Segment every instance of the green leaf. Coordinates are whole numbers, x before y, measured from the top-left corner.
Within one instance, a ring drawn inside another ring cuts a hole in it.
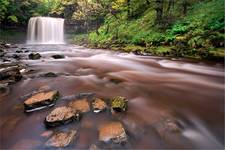
[[[7,19],[11,20],[12,22],[16,22],[17,24],[18,20],[17,17],[14,15],[10,15],[12,16],[8,16]]]

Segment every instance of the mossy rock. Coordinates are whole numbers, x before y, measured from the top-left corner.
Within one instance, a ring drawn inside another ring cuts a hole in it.
[[[112,100],[111,106],[112,110],[118,112],[122,112],[127,110],[127,104],[128,100],[124,97],[118,96],[116,98],[115,96]]]

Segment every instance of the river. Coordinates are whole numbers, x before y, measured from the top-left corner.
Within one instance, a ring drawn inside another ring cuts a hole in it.
[[[26,76],[19,82],[12,85],[9,94],[0,98],[1,136],[1,149],[43,149],[47,139],[41,135],[47,131],[52,130],[65,130],[71,128],[76,128],[80,136],[67,148],[84,149],[88,149],[90,145],[98,143],[98,130],[101,125],[112,120],[119,120],[124,126],[128,135],[128,142],[124,145],[101,145],[105,148],[120,149],[167,149],[171,148],[182,149],[222,149],[224,146],[224,68],[223,64],[211,62],[204,62],[172,58],[166,58],[150,56],[139,56],[132,54],[117,52],[106,50],[89,49],[74,45],[30,45],[18,44],[18,48],[25,48],[34,52],[39,52],[43,57],[39,60],[29,60],[26,53],[18,54],[22,57],[21,63],[26,64],[28,69],[34,70],[34,72]],[[60,92],[62,98],[58,100],[55,107],[64,105],[70,101],[69,96],[81,93],[94,93],[99,98],[109,99],[115,96],[123,96],[129,99],[127,112],[116,116],[112,116],[109,111],[98,114],[89,112],[82,117],[81,121],[51,129],[47,129],[43,123],[45,116],[54,108],[46,109],[28,114],[24,113],[23,106],[24,96],[40,89],[41,88],[47,88],[57,90]],[[159,131],[161,123],[168,118],[175,118],[179,125],[182,131],[178,133],[163,132],[164,138],[160,135]],[[60,75],[55,78],[45,78],[37,75],[46,72],[54,72]],[[61,54],[65,56],[65,59],[54,59],[50,57],[54,54]]]

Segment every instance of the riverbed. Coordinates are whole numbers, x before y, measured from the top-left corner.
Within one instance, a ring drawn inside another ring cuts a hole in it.
[[[222,149],[224,146],[224,68],[223,64],[212,62],[204,62],[175,58],[171,58],[148,56],[143,56],[106,50],[90,49],[74,45],[31,45],[19,44],[12,51],[22,48],[29,50],[31,52],[37,52],[41,54],[42,58],[38,60],[29,60],[26,53],[20,53],[21,63],[27,66],[25,70],[33,70],[30,74],[24,76],[22,80],[10,86],[10,93],[0,98],[0,102],[1,134],[0,138],[1,144],[1,149],[44,149],[47,138],[42,135],[51,131],[66,130],[74,128],[78,131],[78,137],[67,149],[87,149],[93,144],[97,145],[101,148],[108,149],[169,149],[173,148],[180,149],[191,149],[195,148],[202,149]],[[47,114],[56,107],[65,105],[69,102],[71,97],[80,93],[93,93],[97,97],[108,100],[116,96],[125,96],[128,100],[128,108],[127,112],[115,115],[111,114],[110,110],[97,114],[90,112],[84,115],[80,122],[75,122],[67,125],[49,129],[45,127],[43,122]],[[23,102],[28,94],[39,90],[44,88],[54,90],[58,90],[61,96],[54,107],[30,113],[24,113]],[[124,126],[129,140],[124,144],[120,145],[116,144],[107,144],[99,142],[98,137],[99,128],[104,124],[113,120],[121,122]],[[177,133],[169,132],[160,129],[162,124],[169,119],[175,119],[181,131]],[[41,77],[38,75],[47,72],[53,72],[59,75],[54,78],[49,78]],[[65,59],[53,59],[51,56],[55,54],[65,55]]]

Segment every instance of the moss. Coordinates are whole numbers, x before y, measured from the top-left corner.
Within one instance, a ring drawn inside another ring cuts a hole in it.
[[[113,110],[119,112],[128,110],[127,109],[127,99],[125,97],[117,96],[118,97],[114,97],[112,100],[111,106]]]

